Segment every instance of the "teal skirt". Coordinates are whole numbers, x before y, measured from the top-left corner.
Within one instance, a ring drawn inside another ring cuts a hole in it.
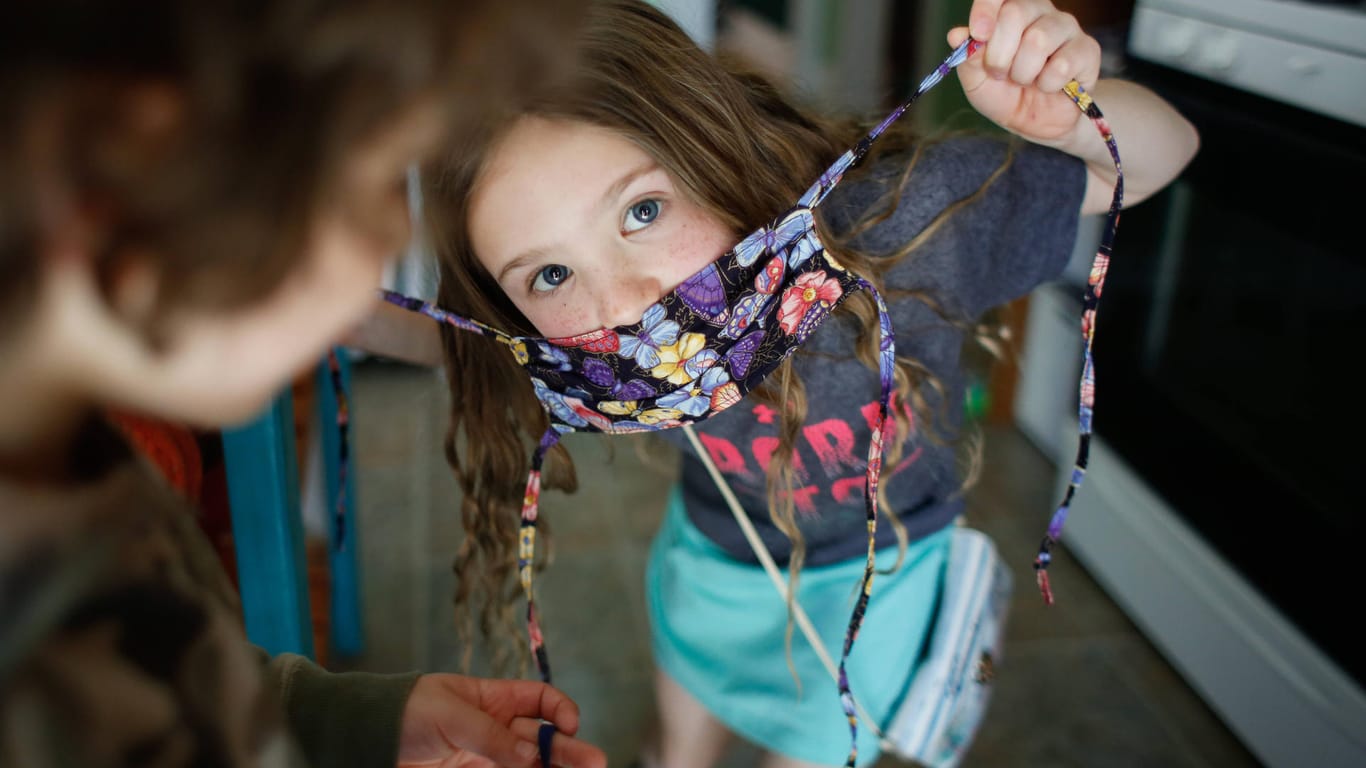
[[[795,682],[784,651],[787,607],[761,566],[735,561],[697,530],[687,518],[679,488],[674,487],[663,525],[653,544],[645,577],[655,663],[733,732],[767,750],[810,763],[842,765],[851,744],[836,685],[799,629],[794,629],[791,657],[801,683]],[[911,544],[899,571],[876,575],[866,617],[847,664],[851,690],[870,715],[884,726],[905,694],[920,657],[939,590],[951,538],[946,529]],[[866,561],[859,559],[801,570],[798,598],[836,664]],[[858,733],[858,766],[870,765],[880,755],[876,736],[861,722]],[[878,552],[878,568],[884,571],[896,563],[896,547]]]

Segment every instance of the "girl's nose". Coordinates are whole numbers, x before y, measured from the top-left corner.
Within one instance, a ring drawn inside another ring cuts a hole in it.
[[[622,271],[618,273],[612,280],[606,281],[607,288],[599,302],[600,319],[607,328],[633,324],[641,320],[646,310],[663,296],[662,284],[657,277],[641,272]]]

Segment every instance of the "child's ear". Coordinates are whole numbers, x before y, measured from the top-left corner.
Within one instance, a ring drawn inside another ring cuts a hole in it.
[[[159,300],[160,276],[156,268],[156,260],[149,254],[136,251],[128,251],[116,255],[110,267],[106,272],[106,293],[111,314],[134,328],[145,330],[153,324]]]
[[[148,349],[156,347],[154,329],[160,305],[161,275],[155,254],[136,247],[129,247],[105,254],[108,221],[88,206],[84,209],[71,203],[71,196],[56,194],[48,199],[43,211],[40,256],[40,282],[57,290],[53,292],[42,290],[44,297],[56,301],[63,312],[75,310],[71,316],[103,326],[100,335],[115,334]]]
[[[42,237],[41,260],[44,271],[69,275],[79,272],[86,276],[81,281],[88,284],[87,300],[102,304],[100,312],[109,319],[140,328],[150,319],[157,303],[158,281],[154,257],[135,248],[127,248],[111,254],[100,253],[105,248],[107,221],[90,206],[83,207],[76,203],[74,194],[54,183],[42,205],[41,216]]]

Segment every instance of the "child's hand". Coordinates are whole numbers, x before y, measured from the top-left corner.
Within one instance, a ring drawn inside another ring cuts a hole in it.
[[[496,765],[514,768],[532,768],[541,764],[535,747],[541,719],[553,722],[559,731],[553,738],[552,765],[576,768],[606,768],[606,756],[597,748],[572,737],[579,728],[579,708],[563,693],[543,683],[519,680],[481,679],[452,674],[426,674],[419,678],[405,706],[399,746],[398,766],[440,766],[444,768],[491,768]]]
[[[1048,0],[974,0],[969,16],[969,26],[950,30],[947,41],[955,47],[970,34],[986,46],[956,69],[967,99],[977,111],[1005,129],[1035,143],[1057,146],[1069,143],[1082,121],[1082,113],[1060,89],[1075,78],[1084,88],[1091,89],[1099,75],[1101,48],[1096,40],[1083,32],[1074,16],[1057,10]]]

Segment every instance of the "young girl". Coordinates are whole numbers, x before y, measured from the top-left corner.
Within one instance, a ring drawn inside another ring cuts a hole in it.
[[[621,396],[605,403],[541,393],[558,425],[630,417],[633,430],[667,426],[708,412],[749,365],[751,348],[737,340],[722,360],[705,347],[710,337],[744,334],[755,303],[720,304],[713,264],[745,234],[783,214],[834,160],[867,131],[833,126],[803,112],[758,79],[728,71],[698,49],[665,16],[636,0],[605,0],[594,4],[581,37],[580,64],[571,79],[428,174],[427,199],[441,265],[440,307],[509,333],[547,337],[537,348],[505,336],[500,344],[446,326],[442,331],[454,409],[447,452],[463,486],[467,537],[458,566],[460,600],[484,599],[486,628],[502,618],[527,473],[525,438],[539,439],[549,421],[518,363],[537,355],[542,367],[570,349],[611,346],[616,362],[586,376]],[[986,45],[959,68],[959,79],[975,109],[1028,143],[969,138],[918,142],[896,127],[874,144],[874,153],[814,213],[830,268],[860,276],[887,297],[897,341],[895,427],[882,460],[883,510],[895,524],[877,530],[878,565],[895,572],[878,578],[848,668],[850,684],[871,716],[885,723],[912,674],[939,587],[951,521],[964,510],[952,447],[964,385],[959,356],[966,329],[979,315],[1058,275],[1072,249],[1078,214],[1107,210],[1117,173],[1104,141],[1062,88],[1076,78],[1103,107],[1124,154],[1128,202],[1141,200],[1171,180],[1197,149],[1193,128],[1153,94],[1132,84],[1098,80],[1100,46],[1045,0],[978,0],[965,27],[948,33],[950,46],[972,37]],[[805,336],[851,285],[810,272],[775,294],[784,266],[775,257],[773,274],[755,277],[754,302],[777,304],[762,332],[805,338],[802,353],[788,359],[751,396],[698,425],[701,439],[797,588],[796,595],[831,648],[841,641],[869,546],[864,510],[865,447],[878,432],[880,338],[877,307],[866,291],[847,297],[832,319]],[[660,733],[647,761],[671,768],[712,765],[732,732],[763,746],[771,765],[839,764],[848,751],[848,727],[813,652],[802,640],[791,645],[801,694],[782,653],[789,609],[775,595],[707,473],[675,429],[661,433],[684,445],[682,476],[652,551],[647,577],[658,678]],[[545,487],[573,488],[569,462],[560,450],[538,478]],[[686,386],[649,404],[627,370],[641,379]],[[664,301],[713,326],[698,333],[665,314]],[[866,728],[859,730],[858,764],[877,759],[876,741]],[[733,250],[741,260],[763,237]]]
[[[347,328],[366,307],[384,262],[408,234],[402,179],[409,164],[426,156],[457,121],[445,105],[458,104],[466,120],[544,76],[548,13],[516,3],[336,2],[54,2],[8,4],[0,14],[0,168],[0,579],[0,766],[220,766],[474,764],[537,765],[538,717],[573,735],[579,717],[572,701],[545,685],[440,675],[331,675],[295,655],[264,663],[243,637],[239,606],[220,564],[181,501],[99,416],[112,407],[200,425],[224,425],[251,415]],[[601,751],[563,736],[554,741],[556,765],[605,766]]]

